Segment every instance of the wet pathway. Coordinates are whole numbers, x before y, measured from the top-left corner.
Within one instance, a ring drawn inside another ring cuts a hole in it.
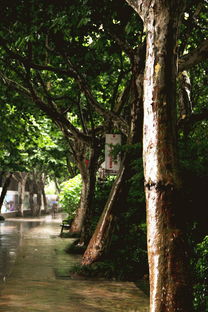
[[[60,238],[60,219],[53,220],[48,217],[41,220],[23,219],[6,221],[0,224],[0,289],[1,293],[0,302],[0,311],[7,312],[48,312],[60,312],[64,311],[75,312],[148,312],[148,299],[133,283],[127,282],[75,280],[69,278],[69,268],[80,260],[79,256],[69,255],[64,252],[64,248],[70,243],[70,239]]]

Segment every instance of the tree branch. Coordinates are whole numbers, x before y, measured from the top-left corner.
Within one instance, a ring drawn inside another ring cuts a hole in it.
[[[0,73],[0,77],[2,80],[4,84],[8,85],[14,89],[22,94],[23,94],[31,98],[31,95],[28,89],[24,87],[15,81],[5,76],[1,70]]]
[[[153,0],[144,0],[146,1],[140,0],[126,0],[127,3],[138,13],[140,17],[144,20],[146,15],[147,15],[150,5],[152,1]]]
[[[178,125],[179,128],[187,129],[189,133],[191,127],[198,122],[200,122],[204,120],[208,120],[208,109],[206,110],[204,110],[200,113],[193,113],[186,118],[182,119],[179,120]]]
[[[33,63],[28,57],[25,57],[15,52],[8,48],[5,41],[1,36],[0,38],[0,46],[4,47],[3,48],[11,58],[17,60],[25,66],[23,67],[29,67],[33,69],[40,70],[44,70],[52,72],[63,75],[72,76],[70,77],[75,78],[74,73],[73,71],[68,70],[55,67],[48,65],[41,65]]]
[[[91,137],[81,132],[72,125],[69,121],[64,115],[60,113],[53,107],[49,106],[41,100],[41,99],[36,93],[31,83],[29,81],[28,83],[28,87],[30,91],[32,99],[41,110],[45,112],[48,116],[58,124],[62,131],[67,130],[69,130],[75,138],[91,146],[92,142],[92,141]]]
[[[43,92],[44,92],[49,106],[53,108],[54,109],[58,110],[55,103],[53,102],[50,94],[42,78],[40,73],[38,71],[36,75],[38,80],[39,81],[41,86],[42,86]]]
[[[183,71],[183,72],[179,74],[178,80],[179,84],[179,100],[178,98],[179,109],[180,119],[184,119],[190,115],[192,111],[191,91],[191,84],[190,79],[188,75],[187,71]]]
[[[185,55],[181,57],[181,58],[179,61],[179,72],[184,71],[182,70],[187,70],[193,66],[196,65],[205,60],[208,58],[208,39],[204,41],[203,41],[200,46],[199,46],[188,54]]]
[[[142,2],[144,1],[140,0],[141,1],[135,0],[126,0],[127,4],[128,3],[140,16],[142,12]]]
[[[77,103],[78,111],[80,119],[80,120],[84,134],[85,133],[89,132],[87,131],[87,127],[86,127],[84,118],[81,106],[80,104],[81,98],[80,93],[79,96]]]
[[[111,119],[124,133],[128,133],[128,126],[124,119],[118,116],[118,115],[111,111],[107,110],[100,106],[96,99],[93,96],[84,77],[80,74],[78,72],[74,67],[68,57],[67,60],[68,66],[67,70],[65,69],[61,69],[50,66],[40,65],[32,63],[28,58],[22,56],[17,53],[10,50],[7,46],[4,40],[0,37],[0,44],[11,57],[11,58],[15,59],[19,61],[23,64],[25,68],[30,68],[38,70],[46,70],[54,72],[60,74],[69,76],[75,79],[79,85],[80,89],[85,95],[89,102],[92,107],[107,120]]]
[[[67,132],[68,135],[72,135],[77,139],[85,143],[86,144],[91,146],[92,142],[92,138],[89,136],[81,132],[73,126],[65,116],[57,111],[54,107],[48,106],[36,93],[33,86],[32,86],[31,82],[27,81],[28,87],[29,88],[26,88],[14,81],[5,76],[1,71],[0,73],[0,77],[2,78],[3,82],[16,90],[22,94],[26,95],[28,97],[33,100],[33,101],[36,105],[38,107],[50,118],[58,125],[61,130]]]
[[[121,130],[125,133],[127,133],[128,125],[125,120],[113,112],[105,109],[99,105],[99,104],[92,94],[84,77],[79,74],[74,67],[71,62],[69,58],[67,58],[67,61],[71,71],[73,71],[76,76],[76,80],[79,85],[81,91],[82,91],[92,107],[107,120],[111,119],[114,123],[118,125]]]

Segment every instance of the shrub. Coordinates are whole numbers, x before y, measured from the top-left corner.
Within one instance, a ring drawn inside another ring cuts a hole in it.
[[[60,203],[64,211],[68,213],[69,217],[70,218],[74,218],[75,213],[80,201],[81,187],[82,183],[81,180],[81,176],[80,174],[67,181],[62,183],[61,186],[60,199]]]
[[[118,204],[122,206],[117,216],[117,220],[111,240],[109,248],[99,261],[89,266],[76,268],[76,273],[90,277],[104,277],[109,279],[128,280],[138,280],[148,273],[147,251],[146,246],[145,199],[143,185],[143,177],[141,167],[141,160],[138,161],[131,164],[139,174],[135,174],[132,178],[126,181],[126,188],[129,190],[127,199],[125,198]],[[107,200],[112,187],[113,182],[116,177],[108,177],[104,183],[96,183],[95,194],[93,202],[93,217],[91,221],[91,232],[93,233],[94,230]]]
[[[108,261],[104,261],[106,262],[99,262],[93,263],[90,265],[83,266],[79,264],[74,265],[71,269],[70,272],[70,273],[75,274],[77,274],[86,278],[101,278],[110,279],[108,280],[114,279],[113,276],[115,276],[115,266],[112,262]]]
[[[195,276],[194,295],[194,305],[195,311],[201,312],[202,311],[208,311],[208,295],[207,297],[208,289],[208,236],[205,236],[205,237],[201,243],[197,244],[196,249],[196,255],[197,259],[195,262]]]

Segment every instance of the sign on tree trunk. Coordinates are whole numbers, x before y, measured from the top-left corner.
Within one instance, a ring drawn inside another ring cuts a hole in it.
[[[121,135],[119,134],[106,134],[105,151],[105,170],[107,170],[108,174],[117,174],[120,167],[120,157],[117,155],[115,158],[114,156],[112,152],[113,152],[113,147],[116,145],[121,144]]]

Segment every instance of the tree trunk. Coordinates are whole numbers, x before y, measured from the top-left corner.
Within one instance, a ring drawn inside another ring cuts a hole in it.
[[[88,170],[87,181],[86,186],[85,201],[86,210],[81,231],[80,245],[87,245],[92,235],[91,228],[91,222],[93,215],[93,210],[92,203],[94,195],[95,189],[96,178],[96,174],[98,167],[98,163],[99,151],[97,147],[95,147],[91,150],[88,164],[86,165]]]
[[[88,178],[83,177],[82,173],[81,175],[82,179],[82,186],[80,199],[80,203],[78,209],[77,209],[75,217],[72,224],[70,232],[77,233],[81,233],[81,232],[86,214],[87,208],[87,196],[89,188]]]
[[[21,182],[19,182],[18,185],[18,216],[23,217],[24,215],[24,210],[23,203],[24,199],[25,185]]]
[[[44,213],[47,214],[48,208],[47,198],[46,195],[45,191],[44,184],[41,184],[42,193],[43,203],[44,209]]]
[[[88,265],[98,260],[105,254],[109,247],[117,218],[120,212],[123,208],[123,204],[128,193],[128,183],[126,183],[133,174],[131,167],[132,155],[131,150],[125,154],[117,179],[114,183],[107,202],[105,206],[94,233],[83,256],[82,263],[84,265]],[[138,143],[141,139],[142,127],[142,113],[143,81],[144,57],[144,51],[138,51],[141,52],[135,55],[135,60],[133,66],[133,77],[131,83],[131,93],[130,97],[131,107],[131,120],[130,131],[127,142],[130,145]]]
[[[42,199],[44,210],[45,215],[47,212],[48,207],[47,202],[47,200],[45,192],[45,175],[44,173],[40,173],[39,176],[39,186]]]
[[[42,195],[41,191],[38,191],[37,196],[37,209],[36,214],[37,216],[41,216],[41,212],[42,202]]]
[[[42,199],[42,189],[40,181],[38,179],[37,184],[37,209],[36,213],[38,217],[39,216],[41,215]]]
[[[34,183],[33,179],[29,179],[29,184],[28,182],[29,188],[29,205],[31,212],[32,216],[35,216],[36,215],[36,211],[34,201]]]
[[[42,201],[42,196],[44,187],[43,174],[35,170],[33,170],[32,179],[33,179],[34,191],[37,195],[37,204],[35,208],[35,214],[36,216],[40,216],[41,215]]]
[[[57,192],[60,193],[60,186],[56,177],[55,175],[54,177],[54,181],[56,189]]]
[[[73,178],[76,174],[76,169],[75,171],[72,165],[70,157],[71,155],[68,153],[66,157],[67,164],[67,168],[71,178]]]
[[[92,201],[94,194],[96,175],[97,165],[99,153],[99,149],[95,146],[90,152],[90,158],[87,166],[84,160],[79,162],[79,167],[82,179],[82,188],[80,200],[80,204],[78,209],[70,231],[76,233],[81,233],[81,237],[80,242],[81,245],[85,244],[89,241],[89,237],[91,233],[89,233],[89,226],[91,218],[92,213],[91,208],[92,210]]]
[[[10,172],[6,177],[6,178],[3,185],[0,198],[0,213],[2,208],[2,207],[6,194],[12,178],[13,174],[13,173]]]
[[[115,211],[115,207],[119,208],[118,202],[122,193],[124,190],[125,183],[124,182],[128,179],[127,175],[129,175],[129,166],[128,168],[129,161],[124,161],[124,163],[115,182],[114,183],[108,198],[108,200],[105,206],[102,214],[100,218],[95,231],[91,239],[83,256],[82,263],[84,265],[88,265],[96,261],[101,258],[108,248],[110,243],[116,221],[117,217],[118,211]],[[127,160],[127,157],[124,158]]]
[[[147,33],[147,51],[144,84],[144,110],[143,155],[147,214],[148,244],[148,254],[150,277],[150,312],[174,312],[178,311],[185,312],[192,311],[192,301],[190,295],[190,285],[187,272],[187,261],[186,246],[183,233],[183,203],[181,200],[181,183],[178,174],[178,166],[176,140],[176,103],[175,99],[176,85],[176,45],[177,31],[180,15],[183,10],[184,1],[174,1],[154,0],[145,2],[133,0],[127,1],[133,6],[143,19]]]
[[[21,217],[25,216],[24,215],[24,203],[25,191],[25,187],[27,179],[28,173],[24,173],[18,172],[20,173],[15,174],[16,179],[17,177],[18,183],[18,215]]]

